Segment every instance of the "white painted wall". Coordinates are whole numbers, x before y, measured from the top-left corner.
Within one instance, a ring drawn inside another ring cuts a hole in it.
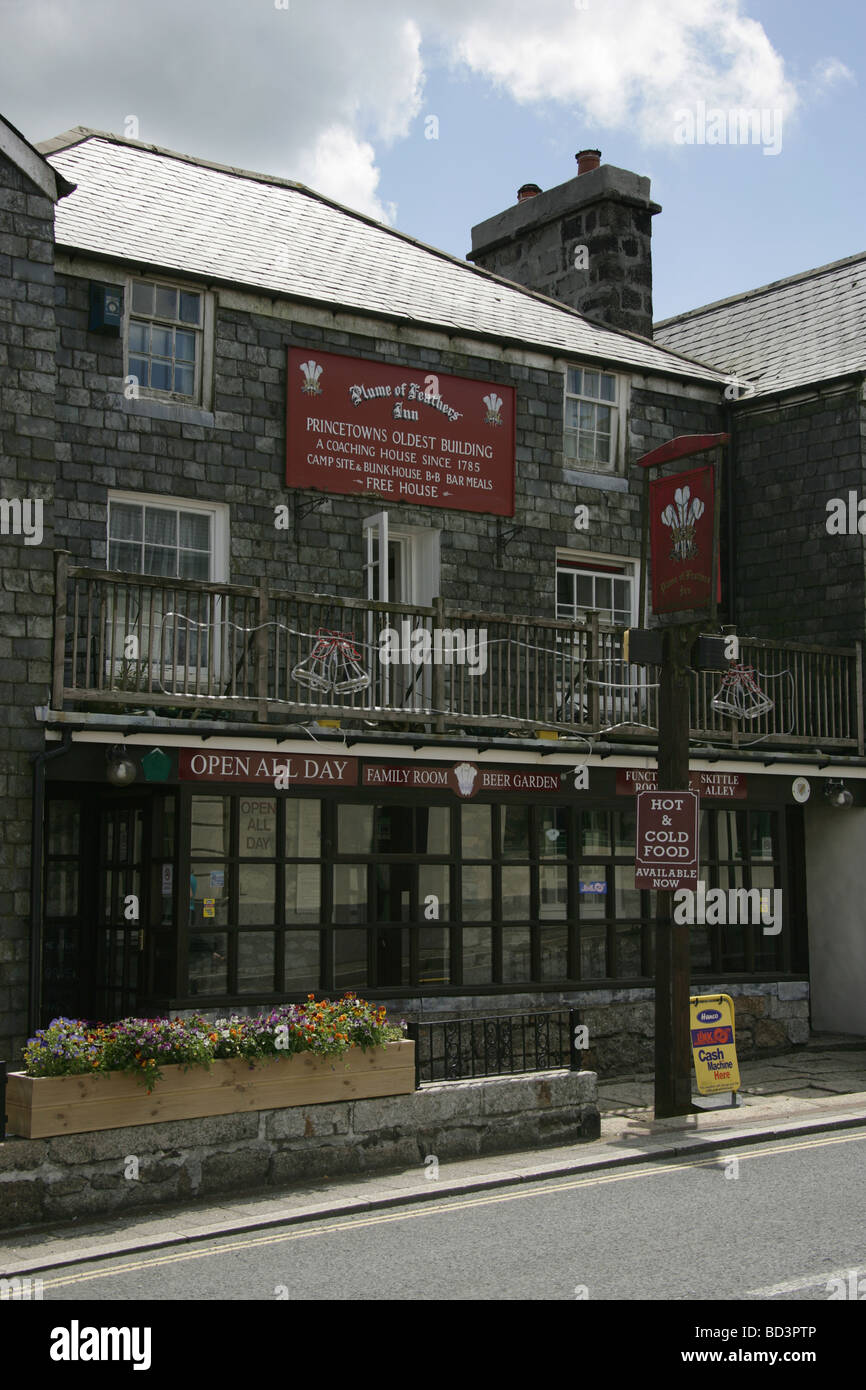
[[[805,807],[806,871],[812,1018],[812,1029],[866,1035],[866,808],[839,810],[818,802]]]

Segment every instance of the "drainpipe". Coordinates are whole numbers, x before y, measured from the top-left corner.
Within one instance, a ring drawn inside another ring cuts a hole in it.
[[[728,621],[736,628],[738,624],[737,611],[737,597],[735,573],[735,489],[734,477],[736,468],[736,441],[733,406],[729,403],[726,409],[726,417],[725,432],[729,434],[728,455],[726,472],[727,511],[728,521],[727,544],[728,598]]]
[[[43,886],[43,861],[46,764],[68,753],[72,743],[72,732],[64,731],[61,744],[37,754],[32,759],[34,768],[33,814],[31,848],[31,919],[28,1015],[28,1037],[32,1037],[38,1026],[41,985],[42,948],[44,917]]]

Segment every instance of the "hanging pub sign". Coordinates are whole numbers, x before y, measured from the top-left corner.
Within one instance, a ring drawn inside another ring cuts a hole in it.
[[[510,516],[514,514],[515,440],[515,389],[509,386],[400,367],[308,349],[288,349],[286,482],[289,486],[359,496],[370,494],[389,502],[419,504],[456,510]]]
[[[671,476],[652,480],[649,485],[652,585],[652,610],[657,614],[706,609],[710,606],[714,519],[713,467],[707,466]]]

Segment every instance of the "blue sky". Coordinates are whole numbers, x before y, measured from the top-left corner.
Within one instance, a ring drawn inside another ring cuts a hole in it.
[[[205,0],[154,0],[145,8],[126,0],[4,0],[0,7],[0,86],[3,113],[35,142],[79,124],[117,131],[198,156],[292,177],[462,257],[470,247],[470,226],[514,204],[517,187],[527,180],[548,188],[575,176],[575,151],[598,146],[605,161],[647,175],[663,212],[654,220],[654,300],[657,319],[864,250],[863,56],[866,51],[866,9],[861,0],[827,0],[820,8],[800,0],[512,0]],[[768,156],[760,145],[676,143],[676,112],[714,111],[753,106],[771,112],[781,112],[781,150]],[[438,118],[438,139],[425,139],[429,116]]]

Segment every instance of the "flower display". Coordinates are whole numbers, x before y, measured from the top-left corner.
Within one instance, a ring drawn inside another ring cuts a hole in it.
[[[404,1038],[403,1028],[388,1024],[384,1007],[376,1007],[350,993],[336,1001],[316,1000],[312,993],[304,1004],[281,1005],[260,1016],[233,1016],[208,1022],[202,1016],[151,1019],[129,1018],[109,1025],[59,1017],[28,1040],[24,1050],[25,1074],[38,1077],[124,1071],[139,1076],[149,1093],[163,1075],[163,1066],[209,1066],[214,1059],[247,1058],[253,1067],[257,1062],[298,1052],[311,1052],[319,1056],[338,1057],[352,1047],[374,1048]]]

